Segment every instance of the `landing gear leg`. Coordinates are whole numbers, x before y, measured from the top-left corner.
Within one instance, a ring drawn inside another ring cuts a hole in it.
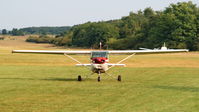
[[[120,81],[121,81],[121,75],[118,75],[117,80]],[[117,77],[112,76],[111,74],[105,73],[106,74],[115,79]]]
[[[107,75],[113,78],[113,79],[117,77],[115,77],[113,75],[106,73],[105,74]]]
[[[95,73],[90,73],[92,74],[86,75],[86,79],[90,77],[89,76],[93,75]]]

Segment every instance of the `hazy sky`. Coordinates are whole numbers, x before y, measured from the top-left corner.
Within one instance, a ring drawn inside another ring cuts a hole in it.
[[[176,3],[180,1],[190,1],[188,0],[0,0],[0,29],[7,28],[5,29],[19,28],[35,26],[72,26],[72,25],[84,23],[90,21],[100,21],[105,20],[118,19],[129,14],[130,11],[136,11],[145,9],[146,7],[150,7],[154,9],[155,10],[164,10],[166,6],[167,7],[168,7],[170,3]],[[193,3],[197,4],[198,7],[199,5],[199,0],[192,0]]]

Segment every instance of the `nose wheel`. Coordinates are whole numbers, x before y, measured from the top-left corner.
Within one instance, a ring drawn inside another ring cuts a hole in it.
[[[100,76],[99,75],[97,81],[100,82],[101,80]]]
[[[101,73],[102,72],[98,71],[98,76],[97,81],[100,82],[101,80],[101,76],[100,78]]]

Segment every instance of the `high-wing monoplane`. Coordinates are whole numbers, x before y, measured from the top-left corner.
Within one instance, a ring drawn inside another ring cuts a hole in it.
[[[165,45],[159,49],[152,49],[140,48],[143,50],[108,50],[90,51],[68,51],[70,50],[62,51],[42,50],[13,50],[12,53],[33,53],[56,54],[63,54],[73,60],[77,62],[76,66],[87,66],[91,68],[92,73],[89,75],[98,74],[98,76],[97,80],[100,81],[101,79],[100,77],[102,73],[103,73],[112,77],[114,77],[106,72],[116,66],[125,66],[125,64],[120,64],[124,61],[128,59],[136,54],[153,53],[165,53],[182,52],[188,52],[188,50],[186,49],[167,49],[167,47]],[[79,61],[71,56],[71,55],[75,55],[73,54],[90,54],[91,56],[90,61],[91,59],[91,63],[87,64],[83,64]],[[109,54],[128,54],[128,56],[120,61],[116,63],[112,64],[113,63],[109,63]],[[82,78],[80,74],[77,79],[78,81],[82,81]],[[121,75],[118,75],[117,78],[118,81],[121,81]],[[87,76],[88,78],[88,75]]]

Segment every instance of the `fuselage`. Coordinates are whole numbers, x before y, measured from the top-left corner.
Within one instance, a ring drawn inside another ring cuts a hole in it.
[[[97,73],[105,73],[108,69],[108,53],[105,51],[93,51],[91,54],[91,64],[92,62],[91,67],[92,72]]]

